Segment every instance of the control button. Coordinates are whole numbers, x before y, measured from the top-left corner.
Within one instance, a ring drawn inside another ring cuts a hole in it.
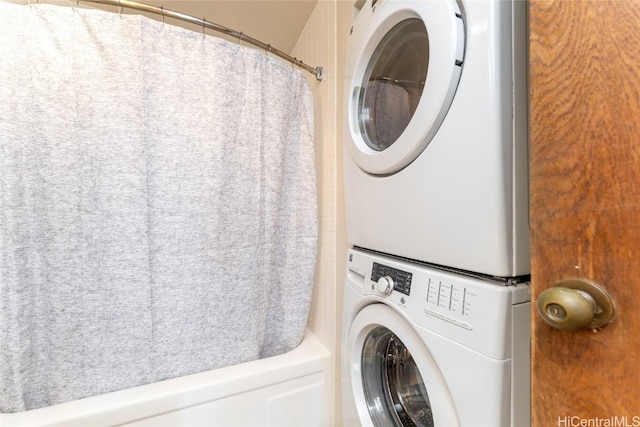
[[[444,320],[444,316],[441,314],[433,310],[425,308],[424,311],[425,313],[434,317],[440,319]]]
[[[465,329],[470,330],[474,329],[473,328],[472,325],[466,322],[460,320],[459,325]]]
[[[391,279],[392,281],[393,290],[406,295],[410,295],[411,281],[412,281],[413,273],[408,272],[374,262],[372,270],[371,279],[374,283],[378,282],[380,278],[387,277]]]
[[[443,320],[449,323],[463,328],[467,330],[471,330],[473,329],[472,325],[467,322],[458,319],[438,312],[427,308],[424,308],[423,310],[425,314],[441,320]]]
[[[445,316],[445,318],[444,320],[457,326],[461,326],[460,322],[459,320],[449,316]]]
[[[380,277],[376,284],[376,290],[379,294],[387,296],[392,294],[394,286],[393,285],[393,279],[389,276]]]

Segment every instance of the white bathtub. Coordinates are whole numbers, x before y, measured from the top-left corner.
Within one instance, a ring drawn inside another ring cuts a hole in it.
[[[329,378],[330,354],[314,335],[307,331],[302,342],[297,348],[286,354],[243,364],[146,385],[25,412],[9,414],[0,414],[0,427],[27,426],[85,427],[122,425],[139,427],[182,426],[188,427],[211,426],[329,426]]]

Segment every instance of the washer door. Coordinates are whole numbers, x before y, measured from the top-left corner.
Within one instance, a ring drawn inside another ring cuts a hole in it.
[[[366,307],[358,313],[352,324],[347,341],[347,368],[358,415],[363,426],[390,427],[407,427],[458,426],[458,420],[449,391],[436,364],[424,343],[410,325],[394,310],[383,304],[373,304]]]
[[[441,125],[452,102],[459,80],[463,64],[465,35],[461,9],[455,0],[438,0],[419,2],[381,0],[373,7],[369,1],[365,4],[354,22],[346,64],[347,140],[352,157],[359,167],[370,174],[387,175],[399,171],[415,159],[427,146]]]

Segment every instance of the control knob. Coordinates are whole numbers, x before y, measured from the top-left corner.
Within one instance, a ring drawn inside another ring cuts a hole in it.
[[[376,292],[382,295],[387,296],[392,294],[394,288],[394,284],[393,279],[389,276],[383,276],[377,281],[376,286]]]

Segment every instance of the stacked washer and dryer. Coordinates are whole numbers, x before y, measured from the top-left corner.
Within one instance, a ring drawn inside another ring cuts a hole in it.
[[[349,251],[344,296],[342,351],[344,426],[352,426],[525,426],[529,424],[530,318],[527,160],[526,39],[526,2],[518,0],[359,0],[349,40],[345,87],[345,194],[348,240],[354,247]]]

